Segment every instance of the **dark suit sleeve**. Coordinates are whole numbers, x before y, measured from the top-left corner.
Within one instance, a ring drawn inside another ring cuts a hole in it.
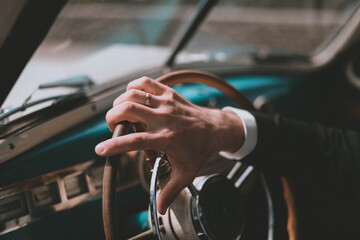
[[[328,128],[318,124],[306,123],[299,121],[285,119],[279,116],[272,117],[255,113],[254,114],[257,123],[258,133],[258,142],[253,152],[244,160],[265,171],[275,171],[282,175],[300,178],[313,177],[315,176],[322,179],[333,186],[344,189],[352,196],[360,199],[360,136],[358,132],[339,129]]]

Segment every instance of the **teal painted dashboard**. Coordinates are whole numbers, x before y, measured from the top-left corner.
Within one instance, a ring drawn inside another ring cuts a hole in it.
[[[34,148],[0,167],[0,187],[1,187],[23,180],[80,163],[97,157],[94,152],[94,148],[98,142],[110,138],[111,134],[105,121],[104,115],[101,115],[81,125],[69,130]],[[294,97],[294,92],[300,88],[300,81],[292,77],[233,77],[225,79],[232,85],[240,90],[252,101],[257,97],[261,95],[267,98],[269,101],[280,102],[279,100],[286,98],[288,105]],[[217,90],[203,85],[195,84],[176,86],[175,89],[186,98],[195,103],[203,105],[209,105],[209,101],[214,101],[217,107],[222,107],[228,105],[234,105],[231,101],[227,99]]]
[[[104,118],[103,114],[92,119],[61,134],[0,166],[0,187],[4,187],[11,184],[91,160],[98,158],[94,152],[94,147],[98,142],[110,138],[111,135]],[[86,202],[69,210],[63,211],[36,222],[33,222],[24,227],[1,236],[0,239],[42,239],[49,236],[55,232],[62,233],[52,239],[89,239],[99,239],[103,235],[101,224],[101,198],[97,197]],[[254,77],[235,77],[227,78],[227,81],[236,88],[242,91],[249,99],[253,101],[260,95],[277,105],[285,104],[291,104],[291,99],[294,99],[301,90],[304,81],[293,77],[265,77],[258,76]],[[174,87],[178,92],[191,101],[200,105],[222,107],[228,105],[235,105],[218,91],[209,87],[197,84],[187,84]],[[140,198],[145,198],[146,194],[142,188],[138,185],[122,191],[119,194],[120,202],[119,200],[120,208],[125,206],[130,203],[126,199],[133,201]],[[73,227],[72,221],[83,221],[81,229]],[[61,231],[54,229],[61,228]]]

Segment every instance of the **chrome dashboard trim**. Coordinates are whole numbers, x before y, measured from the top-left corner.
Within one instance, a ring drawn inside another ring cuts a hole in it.
[[[100,159],[92,160],[64,169],[49,173],[11,185],[0,188],[0,236],[7,233],[28,225],[29,223],[40,220],[50,215],[66,210],[70,209],[90,200],[101,196],[102,186],[99,186],[99,178],[102,182],[102,177],[104,165],[104,160]],[[137,162],[132,159],[129,155],[123,154],[120,159],[118,179],[117,180],[117,191],[120,191],[140,183],[137,171]],[[84,177],[86,187],[82,189],[78,189],[77,182],[73,180],[79,177]],[[66,181],[73,179],[71,182],[73,191],[70,197],[66,187]],[[126,178],[119,177],[122,173],[126,173]],[[96,170],[98,176],[93,175],[93,170]]]
[[[163,68],[155,68],[151,69],[144,69],[144,71],[140,73],[132,74],[119,78],[113,80],[88,91],[87,94],[90,100],[86,103],[74,109],[50,119],[42,119],[36,123],[29,124],[25,125],[11,133],[6,138],[0,139],[0,165],[5,162],[36,146],[41,143],[63,132],[96,116],[103,114],[112,107],[112,103],[119,95],[125,91],[128,82],[145,75],[154,78],[162,75]]]

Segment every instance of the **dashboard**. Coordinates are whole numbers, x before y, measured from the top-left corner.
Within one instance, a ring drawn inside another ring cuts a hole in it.
[[[0,239],[63,239],[101,239],[103,235],[101,216],[101,197],[104,160],[97,157],[92,148],[99,142],[111,137],[103,113],[91,119],[60,134],[2,165],[0,169]],[[144,173],[139,165],[138,152],[122,154],[119,165],[117,185],[118,205],[122,212],[120,222],[124,236],[148,229],[147,216],[148,193],[144,187]],[[225,80],[245,93],[249,99],[258,103],[258,107],[262,108],[264,104],[275,103],[286,96],[289,104],[297,96],[296,92],[304,81],[299,81],[294,77],[281,76],[277,77],[249,76],[245,77],[230,77]],[[196,84],[187,84],[174,87],[178,92],[193,102],[201,105],[220,108],[224,106],[233,104],[218,91],[208,87]]]

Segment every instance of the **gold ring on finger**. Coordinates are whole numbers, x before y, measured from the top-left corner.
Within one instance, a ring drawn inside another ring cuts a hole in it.
[[[145,105],[148,106],[150,105],[151,96],[153,96],[149,93],[146,93],[146,96]]]

